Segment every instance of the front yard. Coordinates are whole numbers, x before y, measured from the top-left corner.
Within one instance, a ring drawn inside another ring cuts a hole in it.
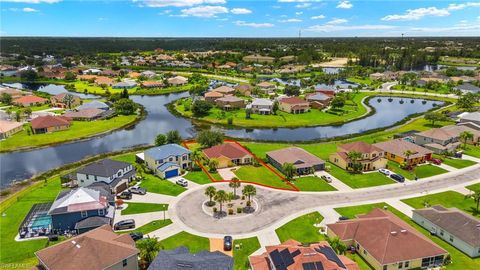
[[[202,185],[205,184],[212,183],[207,174],[203,171],[193,171],[189,173],[183,177],[188,180]]]
[[[353,188],[361,188],[377,186],[391,184],[396,183],[395,181],[388,177],[378,172],[372,172],[360,174],[352,174],[342,169],[331,163],[327,163],[330,165],[330,169],[329,173],[333,176],[349,186]]]
[[[169,225],[173,223],[172,222],[170,219],[165,219],[167,220],[154,220],[142,226],[132,230],[124,231],[119,232],[121,233],[140,232],[144,234],[144,235],[152,232]]]
[[[210,243],[208,238],[197,236],[184,231],[179,233],[162,240],[160,242],[162,249],[171,250],[181,246],[187,247],[191,253],[195,253],[199,252],[203,250],[207,250],[208,251],[210,247]]]
[[[239,180],[257,183],[268,186],[289,189],[293,188],[287,184],[277,175],[263,165],[257,166],[249,165],[245,165],[234,171],[234,173],[238,178]]]
[[[443,163],[449,166],[459,169],[471,166],[477,164],[476,162],[469,160],[465,159],[461,159],[445,158],[442,157]]]
[[[261,247],[257,237],[252,237],[250,238],[240,239],[236,239],[233,241],[233,245],[234,269],[237,270],[242,270],[249,269],[249,265],[248,256],[251,256],[250,255]],[[234,246],[239,245],[240,249],[237,250]]]
[[[300,191],[335,191],[336,189],[324,180],[318,177],[314,176],[308,176],[304,177],[296,178],[295,179],[291,181]]]
[[[168,204],[145,203],[130,202],[126,201],[125,201],[125,204],[128,204],[127,208],[121,211],[121,214],[124,215],[138,214],[151,212],[166,211],[168,210]]]
[[[173,196],[176,196],[185,191],[186,189],[167,180],[163,180],[153,175],[149,174],[145,174],[143,175],[144,179],[140,182],[140,187],[147,189],[147,192],[151,192],[161,194]]]
[[[391,161],[388,161],[388,169],[396,173],[401,175],[410,180],[414,180],[416,175],[419,179],[441,174],[448,172],[448,171],[440,167],[430,164],[425,164],[417,166],[416,166],[414,170],[410,171],[400,168],[399,164],[395,162]]]
[[[454,191],[447,191],[445,192],[433,194],[407,199],[401,200],[405,203],[416,209],[425,207],[425,203],[431,206],[439,204],[443,206],[448,208],[455,207],[468,213],[474,215],[479,215],[476,211],[476,205],[473,199],[467,198],[466,199],[464,195]]]
[[[323,220],[323,216],[317,212],[314,212],[304,215],[292,220],[275,230],[280,241],[282,243],[290,239],[298,241],[302,243],[308,243],[317,242],[325,239],[324,235],[320,234],[319,231],[320,228],[314,226],[314,224],[319,224]]]

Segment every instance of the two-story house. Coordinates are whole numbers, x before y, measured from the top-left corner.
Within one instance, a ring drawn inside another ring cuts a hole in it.
[[[125,162],[108,159],[104,159],[90,164],[80,169],[76,173],[76,180],[79,186],[85,187],[98,182],[103,182],[109,185],[113,192],[118,193],[128,188],[128,183],[133,180],[136,174],[135,168],[132,164]]]
[[[387,160],[384,156],[384,151],[379,148],[367,143],[362,141],[355,142],[341,145],[338,146],[337,152],[330,155],[329,160],[336,165],[345,170],[349,170],[353,169],[354,163],[358,163],[362,165],[362,171],[366,171],[377,170],[381,168],[386,168]],[[352,160],[350,153],[355,152],[360,154],[358,159]]]
[[[256,98],[251,103],[247,105],[247,109],[250,109],[252,113],[266,115],[271,114],[273,113],[273,109],[274,103],[272,100],[264,98]]]
[[[286,97],[279,99],[279,108],[280,110],[288,113],[297,114],[308,112],[310,108],[310,106],[309,102],[305,100],[298,97],[293,96],[291,97]]]
[[[190,169],[192,165],[191,155],[191,151],[179,145],[175,144],[168,144],[157,147],[151,148],[144,152],[144,161],[146,166],[150,169],[157,175],[162,178],[169,178],[174,177],[180,175],[181,170]]]
[[[415,134],[415,143],[433,151],[435,153],[440,154],[445,151],[450,152],[454,152],[460,144],[459,139],[459,135],[446,129],[439,128],[435,128],[429,130],[418,133]]]

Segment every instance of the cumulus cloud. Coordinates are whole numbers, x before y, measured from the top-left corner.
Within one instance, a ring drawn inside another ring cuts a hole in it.
[[[336,7],[342,9],[349,9],[353,7],[353,4],[349,1],[340,1]]]
[[[381,20],[388,21],[399,21],[397,20],[405,21],[418,20],[426,16],[428,16],[441,17],[450,15],[449,11],[445,9],[439,9],[435,7],[427,7],[429,8],[425,8],[411,9],[407,10],[405,14],[400,14],[388,15],[382,18]]]
[[[464,9],[468,7],[480,7],[480,2],[465,2],[467,3],[455,4],[450,4],[447,8],[447,9],[452,11],[456,10],[460,10]]]
[[[222,6],[198,6],[190,8],[181,10],[181,14],[180,16],[186,17],[190,16],[197,17],[202,17],[207,18],[216,17],[217,14],[222,14],[227,13],[229,12],[227,8]]]
[[[293,23],[302,22],[302,20],[300,19],[291,18],[291,19],[280,20],[279,22],[284,23]]]
[[[268,23],[256,23],[241,21],[237,21],[236,20],[235,25],[239,26],[243,26],[257,28],[269,28],[274,26],[274,24]]]
[[[22,9],[23,12],[27,12],[28,13],[33,12],[37,12],[39,11],[33,8],[27,7],[26,7]]]
[[[318,15],[316,16],[309,17],[313,20],[317,20],[326,18],[326,16],[322,15]]]
[[[305,3],[300,3],[294,6],[297,8],[307,8],[311,6],[312,4],[307,2]]]
[[[227,0],[134,0],[132,1],[137,2],[141,5],[149,7],[189,7],[197,5],[208,4],[225,4]]]
[[[244,8],[232,8],[230,11],[231,13],[236,14],[248,14],[252,13],[252,11],[248,9]]]

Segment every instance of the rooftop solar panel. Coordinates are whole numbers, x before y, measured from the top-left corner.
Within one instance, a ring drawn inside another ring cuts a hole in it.
[[[324,270],[324,268],[322,262],[315,262],[316,269],[319,270]]]
[[[315,264],[310,262],[308,263],[303,263],[302,265],[304,270],[316,270]]]
[[[270,252],[269,257],[270,257],[272,261],[274,266],[275,266],[275,269],[281,270],[285,270],[287,269],[282,259],[279,251],[277,250],[273,250],[275,251]]]
[[[290,254],[292,255],[290,256],[294,257],[300,254],[301,253],[299,249],[296,250]]]
[[[294,263],[294,261],[288,249],[285,249],[281,251],[280,254],[284,263],[287,267]]]
[[[320,247],[319,249],[315,249],[319,252],[323,254],[327,257],[327,259],[336,263],[339,267],[346,268],[344,264],[333,250],[331,247],[324,246],[326,247]]]

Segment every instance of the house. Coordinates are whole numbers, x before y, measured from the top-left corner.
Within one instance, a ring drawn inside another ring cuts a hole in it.
[[[50,97],[50,100],[52,107],[69,108],[77,107],[77,106],[81,105],[81,99],[79,96],[68,93],[61,93]]]
[[[294,240],[290,240],[278,245],[265,247],[266,251],[262,254],[258,255],[253,255],[249,257],[250,269],[255,270],[275,270],[298,269],[321,270],[325,269],[332,270],[360,270],[358,264],[347,257],[342,255],[337,255],[333,249],[330,246],[327,241],[322,241],[318,243],[303,244]]]
[[[100,86],[103,85],[112,86],[114,84],[114,80],[111,78],[103,76],[99,76],[95,78],[95,84]]]
[[[390,160],[394,161],[400,164],[404,163],[411,165],[415,165],[426,162],[428,160],[430,160],[433,152],[423,147],[413,143],[407,141],[402,139],[395,139],[390,141],[373,144],[378,148],[379,148],[385,152],[385,157]],[[411,154],[407,156],[409,150]]]
[[[459,121],[460,123],[464,123],[471,122],[477,125],[480,125],[480,112],[473,112],[471,113],[467,113],[461,116],[460,117]]]
[[[225,110],[231,110],[235,109],[244,108],[245,106],[245,100],[242,99],[234,96],[224,96],[226,97],[222,97],[215,100],[216,105],[221,108]]]
[[[384,79],[384,75],[383,73],[375,72],[377,73],[373,73],[369,75],[369,78],[372,80],[382,80]]]
[[[319,92],[317,93],[310,94],[306,96],[306,101],[308,101],[310,105],[310,107],[318,109],[322,109],[328,106],[333,98],[330,96]]]
[[[310,108],[309,102],[306,101],[300,98],[293,96],[291,97],[285,97],[280,99],[279,102],[279,108],[280,110],[288,113],[297,114],[303,113],[307,112]]]
[[[115,89],[129,89],[133,88],[137,86],[137,83],[132,81],[122,81],[124,82],[119,82],[112,85],[112,88]]]
[[[87,103],[83,103],[81,106],[77,107],[77,110],[90,109],[94,108],[98,109],[105,110],[105,111],[110,109],[110,108],[106,103],[94,100],[94,101],[89,102]]]
[[[31,94],[28,92],[24,91],[8,87],[6,87],[0,86],[0,95],[5,94],[11,95],[12,99],[16,99],[23,96]]]
[[[107,224],[112,225],[115,213],[114,202],[113,196],[109,190],[99,188],[82,187],[70,190],[64,190],[59,193],[47,213],[51,220],[52,229],[62,232],[67,231],[75,231],[81,233],[101,226]]]
[[[61,116],[57,116],[47,115],[45,116],[41,116],[37,117],[31,121],[31,125],[32,129],[35,134],[47,133],[64,130],[69,129],[71,124],[72,119],[67,117]]]
[[[232,88],[227,86],[221,86],[219,87],[218,87],[212,90],[211,91],[220,93],[224,95],[234,95],[235,93],[235,89]]]
[[[192,166],[191,151],[179,145],[175,144],[168,144],[157,147],[151,148],[144,152],[144,157],[145,165],[161,178],[169,178],[179,176],[182,170],[190,169]]]
[[[205,101],[212,102],[212,103],[216,101],[218,99],[224,97],[224,94],[214,91],[209,91],[204,94]]]
[[[341,221],[333,224],[327,224],[327,233],[330,238],[339,237],[344,244],[355,248],[356,252],[362,257],[376,270],[412,269],[438,267],[442,265],[448,253],[443,249],[395,215],[388,211],[376,208],[371,211],[367,214],[361,215],[354,219]]]
[[[203,150],[203,153],[207,159],[215,159],[219,162],[217,168],[224,168],[239,165],[251,164],[253,160],[252,154],[244,148],[239,145],[235,143],[226,142],[222,144],[211,147]]]
[[[435,153],[440,154],[444,152],[453,152],[457,149],[460,144],[459,139],[459,135],[451,131],[441,128],[434,128],[429,130],[418,133],[416,133],[414,139],[416,144],[420,145],[434,152]]]
[[[301,148],[297,147],[291,147],[272,151],[266,153],[266,156],[270,164],[271,164],[280,171],[284,172],[283,165],[287,163],[293,164],[296,169],[296,174],[299,175],[310,174],[316,171],[323,170],[325,167],[325,162],[319,158],[311,154],[305,150]]]
[[[276,60],[275,59],[274,57],[267,56],[263,56],[258,54],[254,54],[252,55],[245,56],[241,59],[245,62],[249,62],[266,63],[272,63]]]
[[[141,83],[142,87],[147,88],[161,88],[165,86],[163,82],[157,81],[145,81]]]
[[[188,79],[182,76],[174,76],[176,77],[168,78],[167,81],[169,85],[177,86],[186,84],[188,81]]]
[[[218,251],[213,252],[203,251],[193,254],[192,255],[186,247],[182,246],[172,250],[161,250],[150,265],[147,270],[163,270],[184,269],[201,270],[199,269],[218,270],[233,270],[233,258]]]
[[[6,139],[7,138],[23,130],[23,123],[19,122],[8,121],[4,120],[0,120],[0,140]]]
[[[105,225],[96,229],[77,236],[55,245],[53,245],[38,251],[34,253],[38,259],[39,263],[36,269],[63,270],[63,269],[76,270],[81,270],[86,269],[87,264],[89,270],[138,270],[138,258],[139,250],[135,247],[135,243],[132,239],[129,234],[122,234],[118,235],[112,231],[111,226]]]
[[[48,102],[48,99],[32,95],[28,95],[26,96],[22,96],[13,100],[12,103],[12,104],[23,107],[37,106],[45,104]]]
[[[133,71],[132,71],[128,73],[127,76],[132,79],[136,79],[140,77],[141,75],[141,73]]]
[[[470,83],[463,83],[463,84],[456,86],[452,89],[460,91],[463,93],[479,93],[480,91],[480,87],[478,87]]]
[[[261,93],[267,94],[272,93],[276,90],[276,85],[269,82],[264,81],[256,85],[258,89]]]
[[[334,164],[345,170],[351,170],[353,166],[353,161],[349,158],[348,154],[351,152],[356,152],[361,154],[361,156],[358,160],[354,161],[362,165],[361,171],[368,171],[377,170],[381,168],[386,168],[387,160],[384,156],[384,151],[377,147],[362,141],[355,142],[341,145],[337,146],[337,152],[330,155],[329,160]]]
[[[155,72],[148,70],[146,71],[141,72],[141,76],[143,76],[147,78],[152,78],[156,76],[157,74]]]
[[[240,84],[236,86],[235,85],[235,90],[239,93],[244,96],[250,96],[252,94],[253,88],[251,85],[247,84]]]
[[[320,89],[316,89],[315,92],[319,93],[324,94],[332,98],[336,95],[337,91],[333,89],[324,89],[318,88]]]
[[[460,123],[456,125],[450,125],[442,127],[441,129],[445,130],[455,135],[458,139],[460,143],[461,143],[465,142],[460,137],[460,135],[464,132],[468,132],[472,134],[474,139],[470,139],[466,142],[470,144],[475,144],[480,142],[480,127],[470,122],[465,122],[467,123]]]
[[[128,183],[134,179],[136,175],[135,167],[132,164],[125,162],[108,159],[102,159],[104,160],[97,161],[87,165],[76,171],[76,180],[78,185],[84,187],[98,182],[102,182],[108,184],[113,193],[119,193],[128,188]]]
[[[105,111],[100,109],[92,108],[87,108],[89,109],[84,109],[76,111],[70,111],[63,114],[64,117],[68,117],[74,120],[81,121],[92,121],[94,120],[103,118],[113,113],[113,111]]]
[[[247,108],[251,110],[252,113],[266,115],[271,114],[273,113],[273,109],[274,103],[272,100],[263,98],[256,98],[251,103],[247,105]]]
[[[447,242],[471,257],[476,257],[480,256],[480,219],[474,217],[455,208],[451,208],[447,209],[440,205],[432,206],[434,207],[413,210],[413,214],[412,219],[418,224],[433,234]]]

